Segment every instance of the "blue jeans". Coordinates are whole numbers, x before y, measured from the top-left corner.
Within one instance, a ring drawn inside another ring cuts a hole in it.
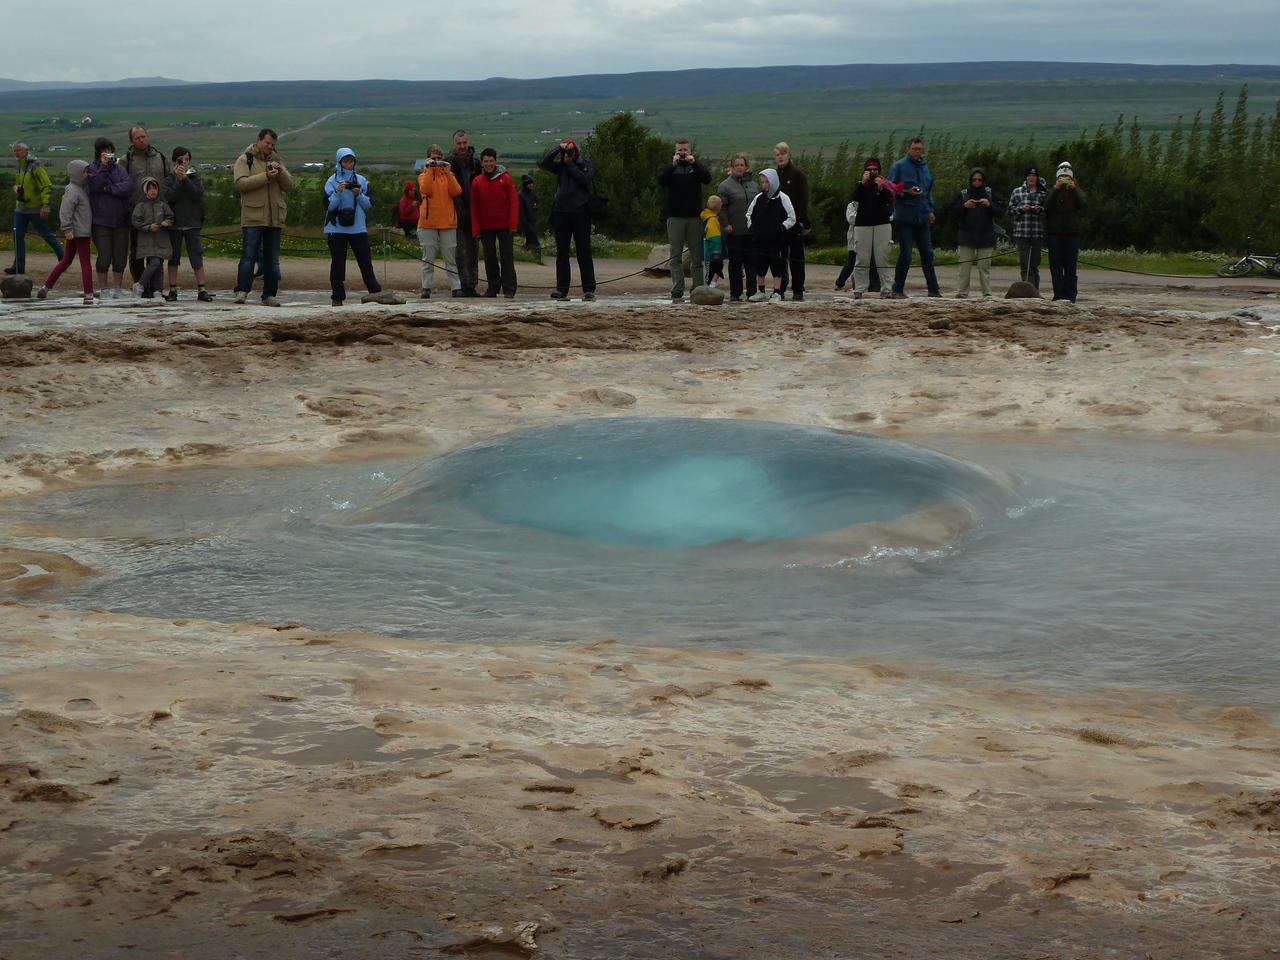
[[[1074,303],[1077,297],[1077,264],[1080,246],[1080,235],[1055,235],[1051,234],[1046,237],[1046,241],[1054,300],[1068,300]]]
[[[33,223],[41,236],[50,246],[60,261],[64,254],[64,249],[48,224],[38,213],[25,213],[15,209],[13,217],[14,251],[14,268],[17,273],[25,273],[25,238],[28,227]]]
[[[255,260],[261,257],[264,274],[263,297],[274,297],[278,291],[280,279],[279,259],[282,231],[281,227],[242,227],[242,254],[238,268],[236,291],[252,291]]]
[[[904,293],[907,274],[912,261],[913,249],[919,248],[923,273],[926,281],[928,292],[933,293],[941,291],[935,270],[930,223],[916,224],[897,222],[898,238],[900,250],[896,265],[893,287],[893,293]]]

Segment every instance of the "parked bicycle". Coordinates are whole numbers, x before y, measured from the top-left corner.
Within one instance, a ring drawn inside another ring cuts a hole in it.
[[[1280,274],[1280,267],[1278,263],[1280,255],[1272,256],[1254,255],[1251,251],[1251,238],[1246,238],[1246,254],[1238,260],[1219,266],[1216,270],[1216,275],[1221,278],[1230,278],[1246,276],[1254,272],[1255,268],[1260,269],[1264,274],[1275,275]]]

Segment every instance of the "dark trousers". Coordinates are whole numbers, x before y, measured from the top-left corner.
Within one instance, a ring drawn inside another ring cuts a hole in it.
[[[263,297],[273,297],[277,294],[281,277],[279,259],[282,234],[282,227],[242,227],[242,255],[239,263],[235,291],[252,291],[256,262],[260,260],[263,273]]]
[[[144,268],[137,281],[142,285],[144,293],[153,293],[163,289],[163,269],[165,261],[162,257],[149,256],[144,259]]]
[[[835,284],[836,288],[843,288],[855,268],[857,261],[856,251],[849,249],[845,263],[842,267]],[[877,265],[873,256],[868,266],[871,272],[867,292],[878,292],[880,288],[879,273],[876,269]]]
[[[482,230],[479,237],[483,250],[486,278],[486,295],[495,294],[500,290],[503,294],[514,295],[517,288],[517,278],[515,268],[512,230],[508,229]]]
[[[456,238],[456,267],[461,287],[465,292],[471,293],[475,291],[478,281],[478,252],[477,239],[473,237],[469,218],[459,215],[458,220]]]
[[[334,232],[326,235],[331,256],[330,272],[331,298],[340,301],[346,299],[345,279],[348,247],[354,255],[364,283],[369,293],[379,293],[382,288],[376,277],[372,261],[370,241],[367,233],[353,234]]]
[[[855,250],[848,250],[846,260],[839,273],[835,285],[837,289],[843,288],[846,282],[852,273],[856,264],[857,256]]]
[[[757,286],[755,276],[751,234],[726,234],[726,240],[728,259],[728,279],[731,298],[755,294]]]
[[[920,251],[922,269],[926,282],[928,292],[935,293],[940,291],[934,263],[931,229],[930,223],[915,224],[899,222],[897,228],[900,249],[895,271],[893,290],[897,293],[904,293],[906,278],[911,264],[913,251],[917,246]]]
[[[1080,235],[1057,235],[1051,234],[1046,237],[1046,241],[1053,292],[1053,300],[1068,300],[1074,303],[1077,298],[1077,264],[1080,246]]]
[[[783,270],[781,292],[785,293],[789,284],[793,294],[803,294],[805,287],[805,252],[804,237],[798,225],[784,235],[783,241],[782,254],[786,264]]]
[[[93,296],[92,272],[90,264],[90,239],[86,237],[76,237],[67,243],[59,262],[53,269],[43,284],[47,288],[52,289],[61,275],[70,265],[75,258],[79,257],[82,284],[84,297],[89,298]]]
[[[1043,246],[1043,240],[1039,238],[1016,238],[1015,242],[1019,257],[1020,275],[1022,280],[1030,283],[1038,289],[1040,285],[1039,265]]]
[[[583,292],[595,292],[596,284],[591,248],[591,223],[589,214],[584,209],[579,211],[557,212],[553,215],[556,245],[556,290],[567,294],[571,280],[569,256],[570,239],[575,247]]]
[[[28,226],[34,226],[39,234],[49,245],[60,261],[65,252],[48,223],[37,213],[26,213],[15,209],[13,217],[14,259],[13,265],[16,273],[24,273],[26,258],[25,240]]]
[[[755,248],[755,272],[758,279],[762,279],[771,271],[775,279],[775,290],[781,290],[780,284],[785,282],[786,268],[785,251],[786,247],[784,238],[778,238],[770,241],[758,239]]]
[[[535,224],[526,224],[523,229],[524,244],[523,245],[525,250],[536,252],[540,252],[540,242]]]

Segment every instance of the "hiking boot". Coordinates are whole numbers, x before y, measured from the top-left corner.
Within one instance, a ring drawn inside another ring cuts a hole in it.
[[[236,304],[242,305],[246,303],[247,295],[247,291],[236,291],[235,293],[233,302]]]
[[[934,290],[928,291],[927,296],[930,298],[942,298],[943,296],[940,290]]]
[[[339,307],[343,306],[344,301],[339,299],[331,299],[331,307]]]
[[[859,291],[854,291],[849,295],[853,299],[862,299],[865,295]]]
[[[178,294],[176,290],[171,290],[164,294],[164,299],[168,302],[176,302],[178,299]]]
[[[4,268],[4,273],[10,275],[14,275],[18,274],[22,272],[15,266],[11,266]]]
[[[261,300],[261,305],[272,307],[281,307],[281,302],[277,297],[271,296],[264,296]]]
[[[200,290],[197,295],[197,300],[201,302],[212,302],[214,298],[213,295],[206,290]]]
[[[551,299],[563,301],[568,299],[568,292],[556,289],[550,295]]]
[[[514,299],[516,295],[515,293],[507,293],[503,296],[508,299]]]
[[[485,298],[497,298],[499,292],[495,290],[486,290],[481,296]]]
[[[595,292],[591,291],[588,291],[583,293],[582,299],[585,301],[593,301],[597,299]]]
[[[889,294],[889,298],[894,299],[909,299],[908,295],[903,291],[899,291],[895,290]]]
[[[792,302],[804,302],[804,294],[801,292],[794,292],[792,295]]]
[[[48,287],[42,284],[37,291],[36,297],[42,300],[47,298],[48,291]]]
[[[429,289],[423,289],[420,295],[420,299],[426,300],[430,299],[431,293]]]
[[[455,298],[462,298],[467,296],[466,292],[462,288],[451,290],[451,296]]]
[[[879,298],[884,299],[892,299],[892,293],[889,291],[885,291],[883,290],[879,292]]]
[[[153,291],[149,290],[143,290],[137,295],[143,299],[153,299],[155,295]]]

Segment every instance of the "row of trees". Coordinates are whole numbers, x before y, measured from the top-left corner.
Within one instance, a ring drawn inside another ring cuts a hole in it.
[[[1241,88],[1230,113],[1222,93],[1207,121],[1199,111],[1189,119],[1179,116],[1170,131],[1145,130],[1137,117],[1120,117],[1112,124],[1063,142],[1039,145],[1033,140],[1001,145],[925,131],[895,131],[876,143],[841,144],[832,155],[797,153],[793,161],[808,176],[811,214],[820,243],[839,244],[845,236],[844,212],[866,157],[877,156],[887,166],[904,155],[907,141],[916,134],[925,138],[929,164],[937,179],[933,200],[940,213],[967,183],[970,168],[980,166],[988,171],[988,183],[1005,196],[1024,179],[1025,168],[1034,164],[1049,179],[1058,163],[1068,159],[1089,199],[1085,241],[1093,248],[1133,248],[1152,251],[1237,250],[1250,235],[1257,250],[1280,250],[1280,100],[1269,115],[1249,115],[1247,86]],[[611,237],[644,239],[665,237],[662,190],[656,183],[656,172],[670,160],[672,145],[645,130],[630,114],[620,114],[601,124],[584,149],[596,167],[599,189],[610,198],[610,213],[601,227]],[[935,238],[940,245],[953,245],[955,226],[943,216]],[[713,191],[728,158],[702,159],[713,170]],[[550,177],[541,174],[538,183],[542,196],[554,187]],[[757,171],[772,164],[771,157],[759,157],[752,168]]]
[[[970,168],[979,165],[988,171],[988,183],[1005,197],[1034,163],[1047,178],[1062,159],[1070,161],[1089,200],[1084,239],[1089,247],[1169,251],[1236,251],[1249,236],[1260,253],[1280,251],[1280,100],[1270,113],[1250,114],[1247,87],[1241,88],[1230,111],[1222,93],[1209,117],[1179,117],[1169,131],[1145,130],[1137,117],[1124,118],[1068,141],[1039,146],[1033,138],[1001,145],[920,130],[893,131],[878,143],[842,143],[832,155],[797,153],[793,162],[808,175],[811,215],[820,244],[841,244],[845,235],[844,212],[866,157],[878,156],[886,168],[905,153],[906,142],[915,134],[925,137],[929,163],[937,179],[933,201],[941,214],[967,182]],[[595,167],[598,190],[609,199],[609,213],[596,229],[620,241],[665,239],[665,196],[655,177],[670,160],[673,144],[648,131],[631,113],[621,113],[600,124],[582,148]],[[226,171],[206,175],[205,223],[213,230],[238,225],[239,202]],[[295,175],[296,187],[290,201],[290,223],[318,227],[324,219],[321,185],[324,175]],[[375,223],[392,223],[391,209],[412,171],[375,176]],[[534,170],[535,184],[542,201],[540,229],[545,233],[556,183],[549,173]],[[0,173],[0,219],[11,221],[13,173]],[[955,225],[943,214],[934,237],[940,246],[954,245]],[[712,171],[711,193],[723,176],[728,157],[699,157]],[[754,171],[772,164],[771,157],[757,157]],[[57,164],[49,170],[57,184],[61,179]]]

